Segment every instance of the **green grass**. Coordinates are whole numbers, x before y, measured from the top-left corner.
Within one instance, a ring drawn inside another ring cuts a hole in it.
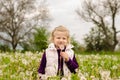
[[[120,54],[118,53],[108,52],[92,53],[92,52],[88,54],[83,52],[78,55],[79,54],[76,54],[77,60],[79,64],[79,70],[77,74],[72,74],[71,79],[72,80],[82,80],[84,77],[87,80],[91,80],[95,79],[104,80],[104,76],[109,76],[106,78],[109,78],[115,80],[120,79]],[[39,80],[37,70],[39,66],[40,60],[42,54],[40,52],[39,54],[37,53],[27,52],[23,54],[24,53],[15,52],[17,53],[11,53],[7,52],[5,53],[0,53],[0,80]],[[55,78],[52,77],[48,79],[51,80],[56,80],[57,77]]]

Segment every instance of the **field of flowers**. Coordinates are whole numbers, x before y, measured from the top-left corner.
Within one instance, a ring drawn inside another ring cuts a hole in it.
[[[78,63],[79,63],[79,69],[77,74],[71,76],[71,80],[120,80],[120,55],[101,55],[97,54],[95,55],[91,54],[87,55],[87,54],[85,55],[76,55]],[[16,52],[18,53],[9,53],[5,52],[7,53],[0,53],[0,80],[39,80],[37,70],[39,65],[40,59],[42,54],[40,53],[33,53],[29,52],[23,53]],[[57,80],[53,78],[49,80]]]

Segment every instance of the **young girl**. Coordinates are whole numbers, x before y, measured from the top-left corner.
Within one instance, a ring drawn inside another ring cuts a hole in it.
[[[66,28],[62,26],[57,26],[59,27],[56,27],[53,31],[51,35],[51,42],[48,47],[45,51],[42,57],[39,69],[38,68],[38,73],[39,73],[41,80],[43,76],[46,75],[46,77],[60,76],[61,80],[63,77],[67,77],[70,76],[71,73],[76,73],[76,69],[78,68],[78,64],[75,57],[74,51],[72,50],[73,46],[70,43],[70,37],[69,32]]]

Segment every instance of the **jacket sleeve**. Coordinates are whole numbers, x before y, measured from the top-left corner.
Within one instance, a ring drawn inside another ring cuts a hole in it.
[[[76,60],[75,54],[73,58],[74,59],[70,59],[69,57],[69,61],[65,62],[67,66],[71,73],[76,73],[76,70],[79,66]]]
[[[40,65],[38,69],[38,73],[43,74],[45,74],[46,60],[46,53],[44,51],[44,53],[41,60]]]

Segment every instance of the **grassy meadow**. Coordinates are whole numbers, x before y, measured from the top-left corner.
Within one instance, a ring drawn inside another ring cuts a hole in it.
[[[118,54],[107,53],[107,55],[104,51],[102,54],[97,54],[99,53],[93,54],[84,54],[84,53],[77,55],[79,54],[76,54],[77,60],[79,64],[79,69],[77,74],[72,74],[70,80],[120,80],[120,56],[119,52]],[[39,79],[38,75],[37,70],[39,66],[40,61],[42,53],[37,53],[39,52],[34,53],[30,52],[22,53],[18,52],[14,53],[8,53],[10,52],[2,53],[1,51],[0,56],[0,80],[39,80]],[[56,78],[52,78],[48,80],[56,80]],[[63,80],[67,80],[69,79],[65,79]]]

